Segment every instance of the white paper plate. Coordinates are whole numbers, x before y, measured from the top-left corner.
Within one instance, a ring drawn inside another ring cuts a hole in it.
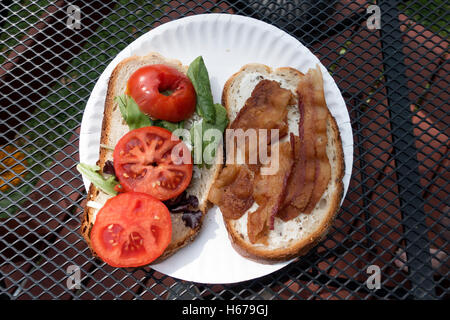
[[[156,51],[169,58],[179,59],[186,66],[199,55],[203,56],[211,78],[211,85],[215,102],[220,102],[223,85],[229,77],[247,63],[262,63],[275,68],[289,66],[306,73],[309,68],[314,68],[318,63],[321,67],[324,79],[325,95],[328,107],[338,123],[343,143],[345,157],[344,196],[347,191],[350,179],[353,157],[353,139],[349,116],[344,101],[338,88],[326,69],[313,54],[296,39],[272,25],[250,18],[237,15],[219,14],[207,14],[187,17],[161,25],[138,38],[117,55],[101,75],[92,92],[85,109],[80,132],[80,162],[94,164],[98,159],[101,127],[108,80],[113,69],[122,59],[135,55],[145,55],[152,51]],[[230,283],[248,280],[266,275],[285,266],[288,262],[271,265],[259,264],[246,259],[237,254],[231,246],[222,219],[220,211],[215,207],[208,212],[203,228],[195,241],[162,263],[152,266],[155,270],[179,279],[203,283]],[[87,190],[89,186],[89,181],[83,180]]]

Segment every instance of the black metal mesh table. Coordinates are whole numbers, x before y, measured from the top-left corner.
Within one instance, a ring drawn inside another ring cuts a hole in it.
[[[0,297],[4,299],[364,299],[448,299],[449,184],[448,157],[450,111],[448,103],[449,75],[448,55],[449,5],[444,1],[311,1],[306,0],[206,1],[53,1],[36,0],[12,1],[2,0],[0,12],[0,127]],[[180,281],[146,268],[134,270],[115,269],[93,258],[79,233],[80,218],[86,193],[80,176],[75,169],[78,159],[79,128],[85,104],[97,79],[114,56],[137,37],[161,24],[183,16],[209,12],[247,15],[271,23],[296,37],[316,55],[329,70],[342,92],[350,114],[354,135],[354,167],[349,191],[332,230],[325,240],[299,261],[263,278],[231,285],[207,285]],[[380,270],[380,286],[371,287],[372,271]],[[71,287],[70,279],[76,271],[82,279],[79,287]],[[381,19],[378,29],[373,23],[378,8]],[[78,7],[81,19],[78,27],[75,21]]]

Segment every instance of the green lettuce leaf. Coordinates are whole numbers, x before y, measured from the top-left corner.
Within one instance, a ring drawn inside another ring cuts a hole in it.
[[[131,130],[153,125],[153,121],[145,114],[139,109],[139,107],[132,97],[125,94],[115,97],[115,100],[118,102],[119,108],[123,118]]]
[[[94,165],[90,165],[81,163],[76,166],[78,171],[94,184],[99,189],[106,193],[114,196],[118,194],[114,187],[119,184],[114,175],[111,175],[105,179],[102,174],[99,173],[100,167]]]
[[[163,120],[154,120],[153,123],[154,126],[156,126],[164,128],[172,132],[176,130],[184,127],[184,121],[181,121],[177,123],[167,121]]]

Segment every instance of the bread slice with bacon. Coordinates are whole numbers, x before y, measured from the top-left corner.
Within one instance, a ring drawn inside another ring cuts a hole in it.
[[[332,225],[340,204],[343,192],[344,159],[342,145],[337,123],[327,108],[324,96],[322,75],[319,67],[309,70],[306,75],[292,68],[281,68],[274,70],[263,64],[249,64],[244,66],[227,81],[223,90],[222,103],[227,110],[230,122],[229,128],[250,128],[253,122],[254,129],[269,128],[280,128],[280,142],[271,141],[270,148],[279,143],[279,157],[290,157],[289,161],[283,158],[279,159],[278,171],[271,175],[262,175],[261,170],[267,165],[241,165],[231,164],[229,157],[209,194],[209,200],[218,205],[221,209],[228,234],[234,248],[243,256],[264,263],[269,263],[288,260],[306,253],[325,237]],[[276,124],[277,114],[270,114],[279,103],[288,110],[286,114],[278,113],[285,119]],[[269,91],[277,92],[275,98]],[[258,109],[267,108],[258,114]]]

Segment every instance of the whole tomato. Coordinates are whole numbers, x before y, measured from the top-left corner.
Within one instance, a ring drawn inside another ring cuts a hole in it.
[[[175,68],[160,64],[155,64],[142,67],[135,71],[130,77],[127,83],[127,94],[133,98],[139,107],[141,111],[156,119],[165,120],[172,122],[178,122],[189,118],[195,110],[196,100],[196,95],[195,90],[189,78]]]

